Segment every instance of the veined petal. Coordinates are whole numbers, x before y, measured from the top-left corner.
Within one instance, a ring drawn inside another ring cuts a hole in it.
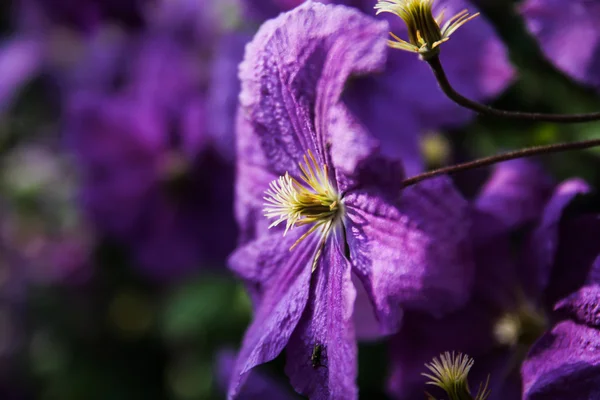
[[[305,154],[312,150],[320,164],[326,161],[326,145],[328,141],[326,127],[329,109],[338,99],[344,84],[351,74],[362,74],[381,69],[385,60],[385,39],[387,24],[366,16],[351,8],[330,6],[309,2],[264,24],[246,50],[245,58],[240,67],[240,76],[242,87],[240,98],[243,116],[250,122],[248,131],[238,131],[239,136],[249,135],[259,142],[266,157],[266,167],[279,177],[287,172],[298,176],[298,165]]]
[[[304,310],[308,299],[311,270],[320,237],[312,234],[291,252],[281,249],[276,253],[267,247],[264,253],[255,254],[254,260],[249,258],[248,262],[282,262],[278,264],[265,265],[268,271],[272,271],[269,277],[262,282],[262,297],[257,307],[253,321],[247,330],[243,340],[229,387],[228,398],[233,399],[237,397],[249,371],[254,367],[272,360],[277,357],[286,345]],[[269,260],[269,256],[275,254],[288,254],[287,260],[280,257]],[[256,271],[261,266],[255,265]]]
[[[311,283],[310,300],[298,325],[290,339],[287,349],[286,373],[297,391],[313,400],[356,399],[358,394],[355,382],[357,371],[357,351],[352,316],[356,291],[351,280],[351,265],[342,253],[343,245],[340,231],[327,242]]]
[[[375,305],[380,322],[385,330],[392,332],[396,330],[401,318],[400,307],[420,310],[439,315],[450,311],[463,304],[469,296],[473,275],[473,257],[469,239],[470,223],[466,201],[454,190],[447,178],[440,178],[407,188],[395,204],[363,192],[351,192],[344,197],[347,211],[346,228],[351,261],[355,272],[363,282]]]
[[[289,250],[294,243],[310,228],[308,227],[302,227],[290,231],[287,236],[282,236],[281,230],[274,230],[240,247],[232,253],[228,260],[228,264],[229,268],[245,281],[250,292],[253,296],[254,300],[260,299],[268,286],[273,285],[278,277],[282,266],[289,262],[294,255],[294,251]]]
[[[298,165],[309,151],[313,153],[319,165],[327,165],[334,172],[327,155],[330,142],[328,126],[332,117],[331,110],[338,101],[341,92],[350,75],[364,74],[382,69],[386,54],[385,38],[388,25],[346,7],[330,6],[309,2],[264,24],[246,50],[245,58],[240,67],[241,90],[237,127],[238,165],[236,215],[241,227],[243,241],[249,240],[267,228],[258,221],[262,213],[264,192],[272,180],[287,173],[296,178],[301,174]]]
[[[559,323],[536,342],[529,352],[528,356],[521,368],[521,373],[523,381],[523,400],[566,399],[581,400],[598,398],[600,391],[600,335],[599,330],[567,320]]]

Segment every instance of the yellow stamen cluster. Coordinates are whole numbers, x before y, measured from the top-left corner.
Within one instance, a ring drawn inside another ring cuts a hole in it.
[[[426,60],[439,54],[439,45],[448,40],[456,30],[467,22],[479,15],[479,13],[471,15],[465,9],[444,22],[444,10],[435,19],[432,12],[433,0],[379,0],[375,7],[377,14],[387,12],[397,15],[404,21],[408,29],[409,40],[407,42],[390,32],[390,34],[395,40],[388,41],[389,46],[395,48],[420,54],[422,58]]]
[[[470,370],[475,361],[466,354],[451,352],[444,352],[439,358],[434,358],[432,362],[424,365],[432,374],[423,373],[422,375],[430,379],[427,383],[441,388],[447,393],[451,400],[460,400],[469,398],[473,398],[468,387],[467,378]],[[474,400],[485,400],[491,392],[488,390],[489,378],[484,385],[480,385],[479,389]]]
[[[341,213],[343,205],[335,187],[331,183],[327,165],[320,166],[310,151],[304,157],[304,163],[299,164],[301,172],[300,181],[292,177],[288,173],[271,182],[269,188],[266,192],[264,213],[267,218],[276,218],[269,228],[276,226],[285,221],[286,225],[284,236],[292,227],[313,224],[311,228],[298,239],[290,249],[291,250],[315,230],[320,229],[323,239],[319,247],[319,251],[333,224]]]

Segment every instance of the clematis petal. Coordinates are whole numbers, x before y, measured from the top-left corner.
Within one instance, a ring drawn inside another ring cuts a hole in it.
[[[319,239],[318,235],[310,235],[292,251],[284,250],[288,257],[280,263],[276,264],[280,257],[273,259],[273,264],[265,266],[268,271],[276,270],[262,282],[262,295],[257,307],[253,321],[246,331],[229,387],[228,397],[232,399],[237,397],[249,371],[254,367],[272,360],[277,357],[286,345],[304,310],[308,299],[312,264]],[[275,254],[272,248],[266,248],[264,254],[256,255],[255,260],[269,262],[269,256]],[[300,229],[294,229],[290,234],[295,233],[302,233]],[[232,264],[237,264],[234,255]],[[255,261],[250,258],[247,263]],[[260,266],[256,266],[257,272]]]
[[[239,400],[262,400],[266,399],[283,400],[289,400],[300,399],[273,377],[260,371],[253,371],[250,375],[239,396]],[[232,350],[224,349],[217,354],[216,367],[217,382],[220,388],[226,388],[231,378],[231,374],[235,365],[236,355]]]
[[[507,229],[515,229],[538,219],[544,206],[549,198],[554,184],[551,179],[542,169],[539,165],[527,160],[521,159],[497,164],[491,176],[481,190],[476,200],[476,205],[478,209],[493,215],[503,221]]]
[[[533,297],[548,286],[551,276],[557,253],[559,242],[559,226],[563,215],[563,211],[577,195],[584,194],[590,190],[588,185],[583,181],[579,179],[572,179],[564,182],[557,186],[552,196],[543,210],[541,220],[533,233],[529,244],[530,248],[527,260],[527,268],[523,271],[526,290],[530,290]]]
[[[600,4],[594,1],[582,0],[572,0],[567,2],[559,0],[527,0],[519,9],[525,19],[528,29],[536,38],[546,56],[561,70],[577,80],[600,89],[600,70],[598,66],[600,59],[600,29],[597,22],[600,17]]]
[[[584,324],[597,329],[600,328],[600,280],[583,287],[578,291],[558,302],[555,307],[555,311],[557,311],[580,324]],[[600,255],[595,261],[593,270],[591,276],[594,276],[595,270],[600,269]]]
[[[397,203],[385,202],[383,198],[364,192],[349,192],[344,199],[347,211],[346,228],[350,256],[355,272],[364,284],[376,308],[378,317],[384,331],[391,332],[397,330],[401,317],[400,307],[425,311],[438,315],[451,311],[463,304],[468,299],[473,278],[473,260],[469,237],[470,223],[466,201],[456,192],[447,177],[428,181],[405,189]]]
[[[293,254],[289,249],[309,228],[305,227],[291,230],[287,235],[282,237],[282,230],[273,230],[266,234],[240,247],[229,256],[228,263],[229,268],[244,280],[253,297],[254,301],[260,299],[265,289],[276,277],[281,265],[285,264]]]
[[[323,251],[322,261],[313,276],[311,284],[310,300],[298,325],[291,337],[286,351],[286,373],[295,389],[309,398],[317,400],[332,399],[357,399],[358,392],[355,382],[357,371],[357,351],[352,316],[356,293],[351,280],[351,265],[342,253],[343,245],[343,238],[340,232],[328,241]]]
[[[521,370],[523,382],[523,400],[529,400],[571,399],[575,400],[596,399],[600,394],[600,335],[597,329],[582,325],[568,320],[559,323],[536,342],[529,352],[527,359],[523,363]]]
[[[326,132],[329,109],[338,99],[344,84],[351,74],[369,73],[381,68],[385,59],[385,37],[388,25],[346,7],[331,7],[309,2],[264,24],[247,48],[245,58],[240,67],[240,76],[242,87],[240,98],[243,116],[250,121],[251,132],[238,131],[239,136],[249,135],[259,142],[266,156],[267,168],[278,176],[288,173],[297,175],[298,164],[309,149],[324,163],[327,139]]]

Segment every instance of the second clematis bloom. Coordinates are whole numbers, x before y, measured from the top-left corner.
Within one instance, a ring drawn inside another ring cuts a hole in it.
[[[395,332],[399,327],[403,307],[440,315],[459,306],[468,298],[472,274],[471,248],[467,239],[469,226],[467,204],[446,179],[437,179],[401,191],[403,172],[400,163],[390,161],[381,156],[378,143],[355,118],[341,98],[344,85],[351,76],[378,72],[385,65],[387,25],[344,6],[328,6],[309,2],[264,24],[246,50],[245,58],[240,67],[241,91],[237,135],[238,148],[236,217],[242,234],[240,247],[230,257],[230,267],[245,280],[255,303],[255,318],[244,337],[230,384],[229,397],[236,398],[247,375],[253,367],[274,359],[285,349],[287,356],[286,372],[296,390],[312,399],[356,399],[357,348],[352,316],[356,291],[351,277],[356,276],[367,292],[383,333]]]

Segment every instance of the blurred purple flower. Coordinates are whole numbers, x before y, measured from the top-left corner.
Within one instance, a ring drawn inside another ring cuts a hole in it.
[[[473,113],[455,104],[442,93],[428,66],[413,54],[390,49],[385,70],[378,74],[349,80],[343,98],[354,114],[381,142],[383,155],[402,160],[406,172],[409,176],[419,172],[424,168],[420,148],[421,135],[432,130],[463,125],[474,117]],[[469,97],[480,101],[493,98],[499,94],[511,83],[514,73],[508,59],[506,50],[491,26],[484,17],[480,16],[459,29],[444,46],[441,59],[449,79],[458,91]],[[262,16],[273,16],[302,2],[303,1],[245,0],[246,6],[260,16],[262,7]],[[446,15],[453,15],[466,8],[473,13],[478,11],[477,6],[466,0],[442,0],[433,2],[435,15],[444,8]],[[375,15],[375,0],[334,0],[322,2],[354,6],[369,15]],[[377,18],[389,20],[390,30],[403,38],[407,35],[406,27],[399,17],[382,15]]]
[[[469,380],[475,387],[490,374],[491,399],[505,399],[520,398],[521,388],[518,366],[530,347],[549,326],[549,317],[556,301],[581,287],[600,248],[597,238],[600,233],[600,217],[593,215],[572,215],[566,210],[575,197],[590,190],[581,180],[573,179],[558,185],[550,196],[549,190],[550,179],[538,168],[526,160],[500,164],[476,200],[474,223],[472,229],[476,260],[475,284],[472,298],[464,308],[441,319],[415,313],[405,315],[403,329],[393,340],[392,372],[389,382],[390,392],[398,399],[413,399],[424,391],[423,365],[440,352],[454,350],[467,353],[476,360]],[[514,241],[517,231],[525,240]],[[520,175],[515,174],[516,169],[524,173]]]
[[[93,242],[89,231],[74,208],[73,200],[74,178],[71,165],[66,162],[64,153],[57,151],[57,145],[44,140],[44,142],[30,142],[14,149],[4,156],[1,164],[0,183],[6,194],[7,200],[1,205],[0,216],[0,239],[6,251],[10,252],[12,261],[8,266],[11,275],[17,270],[19,278],[10,278],[12,282],[19,282],[18,286],[60,284],[77,284],[88,280],[91,274],[90,256]],[[29,204],[25,209],[22,204]]]
[[[246,281],[256,305],[255,317],[244,338],[230,386],[229,396],[236,398],[249,370],[273,359],[285,348],[287,352],[286,372],[297,391],[313,399],[356,398],[356,342],[352,316],[356,292],[351,279],[354,273],[365,288],[384,333],[397,331],[402,314],[401,306],[440,314],[462,305],[470,288],[471,260],[466,203],[446,179],[433,180],[401,191],[400,185],[403,175],[400,164],[381,157],[378,144],[339,98],[349,76],[377,73],[385,64],[387,24],[345,7],[309,3],[264,24],[246,50],[245,58],[240,67],[241,86],[238,135],[237,219],[242,232],[242,245],[230,258],[230,267]]]
[[[80,31],[88,32],[92,31],[107,21],[114,21],[124,26],[137,28],[142,25],[144,9],[157,0],[19,0],[18,5],[20,13],[20,17],[25,25],[33,29],[37,29],[50,23],[74,28]]]
[[[600,18],[600,2],[593,0],[571,0],[567,2],[560,0],[527,0],[518,8],[525,19],[529,31],[537,38],[544,53],[556,67],[580,82],[593,86],[598,89],[600,88],[600,27],[597,22]]]
[[[236,66],[241,58],[247,35],[232,32],[212,37],[199,37],[185,28],[187,20],[178,25],[174,19],[163,18],[155,21],[143,35],[92,38],[90,51],[70,79],[65,81],[67,96],[66,128],[68,144],[75,153],[82,180],[81,197],[85,208],[100,231],[130,246],[138,265],[151,275],[160,278],[177,278],[202,264],[217,265],[222,263],[235,244],[235,226],[232,215],[233,177],[233,123],[239,88]],[[177,15],[187,19],[189,14],[165,11],[165,15]],[[188,4],[180,1],[170,4],[175,7]]]
[[[2,78],[0,81],[0,114],[4,112],[9,106],[20,88],[21,88],[39,72],[42,62],[44,51],[40,43],[34,39],[24,36],[16,34],[11,40],[6,40],[0,44],[0,75]]]

